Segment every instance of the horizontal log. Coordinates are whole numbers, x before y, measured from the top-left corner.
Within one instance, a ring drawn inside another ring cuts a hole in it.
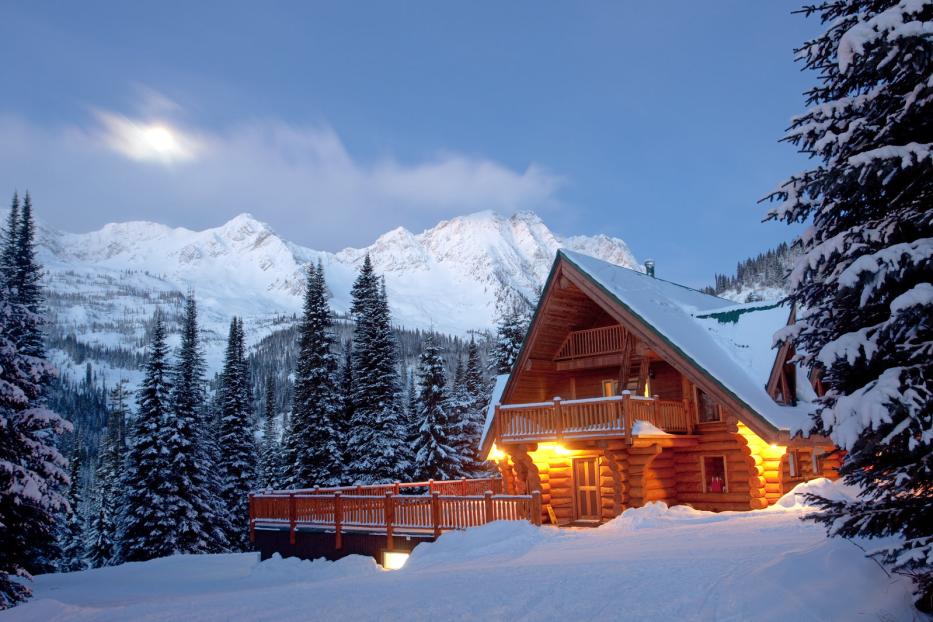
[[[684,494],[680,495],[681,501],[695,502],[706,502],[710,503],[731,502],[742,502],[747,503],[749,499],[748,495],[744,493],[728,493],[698,493]]]

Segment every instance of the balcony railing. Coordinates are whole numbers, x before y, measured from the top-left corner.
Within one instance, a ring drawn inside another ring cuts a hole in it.
[[[622,352],[625,344],[625,334],[621,325],[616,324],[609,326],[571,332],[565,340],[555,360],[567,360],[576,358],[616,353]]]
[[[496,437],[500,443],[551,441],[574,439],[632,438],[632,429],[636,421],[645,421],[667,433],[684,434],[692,432],[692,426],[685,403],[680,401],[638,397],[625,394],[621,396],[576,400],[563,400],[556,398],[552,401],[527,404],[501,405],[496,408]]]

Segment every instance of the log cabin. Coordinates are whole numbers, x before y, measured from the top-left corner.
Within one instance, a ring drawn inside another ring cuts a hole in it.
[[[614,518],[625,509],[656,501],[715,511],[767,508],[800,482],[817,477],[835,477],[841,456],[828,438],[807,433],[810,423],[806,406],[815,396],[812,383],[792,362],[792,347],[771,348],[771,334],[794,317],[787,308],[773,303],[738,304],[654,277],[653,264],[644,272],[621,267],[575,252],[559,250],[512,373],[498,377],[479,449],[498,465],[506,491],[512,494],[540,493],[544,521],[564,525],[593,525]]]

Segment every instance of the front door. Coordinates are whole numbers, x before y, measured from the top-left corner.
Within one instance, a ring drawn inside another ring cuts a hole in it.
[[[598,481],[597,458],[579,458],[573,460],[573,474],[575,497],[575,519],[589,521],[593,520],[598,521],[601,517],[601,512]]]

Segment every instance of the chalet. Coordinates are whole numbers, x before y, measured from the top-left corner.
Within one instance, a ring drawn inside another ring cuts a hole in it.
[[[788,308],[766,303],[737,304],[654,277],[652,266],[646,273],[620,267],[575,252],[559,251],[512,374],[498,378],[481,442],[482,452],[497,463],[507,494],[540,493],[544,516],[557,524],[595,524],[616,517],[622,510],[652,501],[689,505],[704,510],[747,510],[767,507],[801,481],[820,476],[834,477],[840,458],[829,438],[806,434],[810,424],[805,403],[814,397],[812,382],[791,363],[791,347],[772,350],[770,335],[788,320]]]

